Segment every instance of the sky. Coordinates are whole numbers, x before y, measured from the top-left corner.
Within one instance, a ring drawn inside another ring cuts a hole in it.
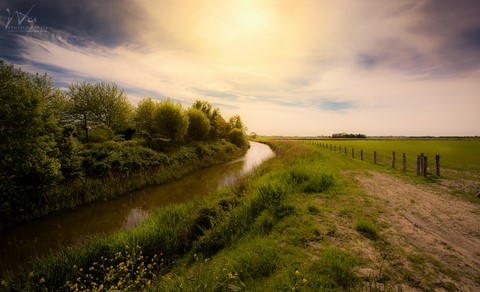
[[[187,108],[197,99],[204,100],[219,108],[225,120],[236,114],[240,115],[248,131],[261,135],[316,136],[342,132],[361,133],[371,136],[479,136],[480,130],[480,0],[401,0],[395,1],[373,0],[204,0],[200,1],[174,0],[85,0],[73,1],[51,0],[0,0],[0,58],[29,72],[47,73],[59,87],[66,88],[73,82],[114,82],[125,91],[133,104],[147,97],[158,99],[173,98]]]

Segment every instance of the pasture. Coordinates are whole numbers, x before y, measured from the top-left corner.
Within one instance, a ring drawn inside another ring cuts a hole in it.
[[[435,165],[435,155],[440,155],[440,162],[442,169],[461,170],[480,173],[480,139],[320,139],[316,140],[310,140],[310,142],[318,145],[327,144],[327,147],[336,147],[337,151],[345,152],[345,147],[347,147],[347,155],[351,155],[353,147],[355,158],[360,158],[360,150],[363,150],[364,160],[373,162],[373,152],[377,151],[377,163],[383,165],[391,165],[392,156],[392,152],[395,151],[398,168],[401,168],[402,158],[403,153],[406,153],[407,163],[407,170],[413,171],[416,166],[416,156],[423,152],[429,159],[429,167],[433,168]]]

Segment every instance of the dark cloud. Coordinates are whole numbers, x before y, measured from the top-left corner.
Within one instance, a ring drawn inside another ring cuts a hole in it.
[[[115,46],[129,41],[135,36],[136,30],[135,23],[140,17],[142,12],[132,1],[122,0],[104,0],[100,1],[92,0],[67,1],[55,0],[40,0],[36,1],[28,0],[4,0],[0,6],[1,23],[5,23],[9,12],[5,11],[8,7],[12,15],[15,11],[25,13],[31,8],[29,16],[36,19],[37,25],[47,27],[52,30],[63,32],[72,36],[72,40],[77,41],[76,45],[81,45],[82,40],[85,42],[92,42],[106,46]]]
[[[379,64],[379,60],[378,57],[368,53],[360,53],[357,57],[357,61],[359,65],[363,68],[368,69],[372,68]]]
[[[378,67],[387,67],[396,70],[408,73],[413,73],[428,72],[434,70],[434,64],[430,64],[428,58],[420,48],[416,48],[412,45],[402,40],[391,38],[385,38],[376,41],[373,47],[368,51],[359,52],[355,60],[358,66],[364,69],[372,69]]]
[[[436,38],[440,44],[436,51],[432,52],[441,62],[437,68],[437,72],[441,74],[447,71],[468,72],[479,69],[480,63],[480,18],[477,13],[480,11],[480,2],[477,0],[462,0],[458,1],[440,0],[429,0],[421,11],[422,22],[412,29],[425,36]]]
[[[393,31],[386,36],[372,41],[369,48],[358,52],[355,58],[356,65],[366,70],[381,67],[385,67],[411,74],[423,74],[438,77],[460,74],[467,74],[480,68],[480,18],[477,13],[480,9],[480,0],[461,0],[457,1],[441,0],[430,0],[421,3],[415,1],[406,3],[405,5],[395,6],[396,9],[389,10],[384,16],[385,18],[398,17],[409,18],[413,20],[402,28],[406,31],[401,33]]]

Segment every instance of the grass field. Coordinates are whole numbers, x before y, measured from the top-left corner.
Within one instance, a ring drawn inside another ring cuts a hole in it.
[[[359,157],[360,150],[363,149],[365,160],[373,161],[373,152],[377,151],[377,160],[379,164],[390,165],[393,150],[395,151],[398,165],[401,165],[402,154],[406,152],[408,169],[414,169],[417,155],[424,153],[429,159],[430,164],[433,166],[435,161],[435,155],[440,155],[441,163],[442,168],[480,172],[480,139],[361,139],[357,140],[343,139],[323,139],[319,140],[308,140],[313,143],[324,143],[337,146],[337,151],[341,145],[343,150],[347,146],[347,154],[351,156],[351,148],[354,148],[356,157]]]

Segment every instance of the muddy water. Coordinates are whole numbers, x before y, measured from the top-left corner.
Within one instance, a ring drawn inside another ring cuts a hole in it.
[[[51,249],[56,250],[62,247],[82,243],[90,236],[100,233],[107,233],[117,230],[131,228],[143,220],[157,208],[166,205],[185,202],[196,196],[200,196],[235,184],[246,174],[254,169],[264,161],[274,156],[273,151],[266,145],[250,141],[251,146],[244,157],[228,163],[199,170],[177,181],[160,186],[150,187],[115,200],[106,202],[101,202],[80,208],[70,212],[53,216],[49,218],[14,227],[0,233],[0,275],[7,269],[12,269],[32,257],[44,254]]]

